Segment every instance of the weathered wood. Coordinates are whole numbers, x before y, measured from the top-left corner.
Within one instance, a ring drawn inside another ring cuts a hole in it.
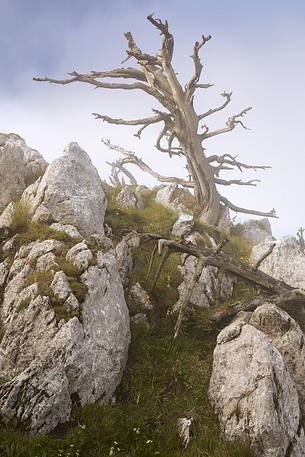
[[[157,150],[170,156],[176,155],[185,157],[191,180],[169,176],[163,176],[155,171],[134,154],[117,147],[111,148],[122,153],[126,157],[110,166],[118,168],[116,173],[112,168],[113,175],[111,179],[116,183],[119,172],[128,175],[124,166],[131,163],[163,182],[175,182],[186,187],[193,188],[198,206],[201,210],[200,220],[215,227],[221,216],[223,203],[234,211],[271,217],[276,217],[274,210],[267,212],[252,210],[236,206],[219,193],[218,186],[242,185],[251,186],[256,185],[257,180],[244,181],[240,179],[222,179],[219,175],[222,171],[247,168],[254,169],[264,169],[268,167],[245,165],[228,154],[207,156],[203,142],[217,135],[224,134],[233,130],[238,126],[246,128],[242,119],[252,107],[248,107],[228,118],[224,127],[211,131],[207,125],[200,125],[201,121],[226,108],[232,98],[232,92],[222,92],[224,102],[215,108],[211,108],[202,114],[197,114],[194,107],[195,90],[209,88],[211,84],[200,84],[203,67],[200,58],[200,50],[212,37],[202,35],[201,40],[194,43],[192,58],[194,65],[194,72],[186,86],[181,84],[173,67],[174,37],[171,33],[167,22],[150,15],[146,18],[160,32],[162,39],[161,49],[154,55],[143,52],[138,46],[131,32],[126,32],[127,48],[127,59],[134,58],[139,68],[118,68],[108,71],[92,71],[87,73],[71,72],[67,79],[41,78],[34,78],[34,80],[64,85],[77,82],[89,84],[96,88],[114,90],[143,91],[157,101],[161,106],[163,111],[153,109],[154,115],[137,119],[127,120],[120,118],[114,118],[103,114],[93,113],[97,119],[116,125],[140,126],[135,135],[140,138],[143,130],[150,126],[161,123],[162,127],[155,144]],[[110,80],[115,82],[106,82],[105,78]],[[121,82],[126,79],[131,82]]]

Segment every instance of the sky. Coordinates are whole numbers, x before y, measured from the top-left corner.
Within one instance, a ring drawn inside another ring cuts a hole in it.
[[[106,162],[119,158],[102,144],[101,138],[110,138],[112,142],[133,150],[161,174],[175,174],[185,177],[184,160],[167,158],[153,147],[159,130],[153,127],[144,130],[141,141],[134,137],[135,127],[114,126],[95,120],[91,113],[95,112],[128,119],[151,116],[152,108],[159,108],[155,101],[137,91],[109,91],[80,84],[61,86],[31,81],[33,76],[64,77],[70,71],[106,70],[119,67],[126,56],[126,44],[123,32],[132,31],[140,49],[154,54],[159,48],[160,36],[145,18],[150,13],[155,12],[157,16],[168,20],[175,39],[174,65],[180,80],[184,83],[192,76],[193,69],[190,57],[194,42],[204,34],[212,34],[212,39],[202,49],[201,57],[204,67],[201,82],[215,83],[213,87],[197,94],[195,104],[198,114],[220,104],[223,100],[219,94],[224,90],[233,91],[233,101],[225,110],[209,119],[210,128],[223,128],[228,117],[249,106],[254,107],[245,120],[248,130],[237,127],[232,132],[209,139],[205,144],[207,154],[238,154],[242,162],[271,165],[272,169],[259,172],[225,174],[227,178],[262,179],[258,187],[233,187],[221,189],[223,194],[239,206],[266,211],[276,208],[279,218],[271,221],[275,236],[295,234],[298,228],[305,223],[305,0],[208,0],[111,0],[0,0],[1,21],[0,36],[0,131],[19,133],[30,146],[40,151],[49,162],[58,157],[69,142],[76,141],[87,151],[103,179],[108,178],[110,170]],[[150,177],[133,169],[139,183],[156,184]],[[131,60],[125,65],[134,65]]]

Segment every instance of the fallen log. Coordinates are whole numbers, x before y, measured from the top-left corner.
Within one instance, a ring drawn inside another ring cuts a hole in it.
[[[167,256],[172,252],[179,252],[188,255],[194,256],[198,258],[198,267],[190,280],[187,290],[186,296],[180,300],[180,306],[175,310],[179,310],[179,315],[175,330],[175,337],[177,337],[185,311],[193,289],[203,268],[208,265],[216,267],[224,272],[230,273],[243,280],[251,284],[259,287],[261,291],[259,295],[253,298],[238,302],[232,305],[226,307],[226,309],[215,312],[211,319],[218,323],[225,319],[232,318],[241,311],[254,311],[254,309],[267,301],[282,306],[292,302],[305,305],[305,291],[291,286],[283,281],[274,278],[259,270],[260,265],[271,253],[274,246],[265,253],[254,266],[249,265],[222,252],[223,247],[227,241],[214,248],[201,247],[194,244],[183,241],[179,242],[165,238],[159,235],[152,233],[143,233],[139,235],[143,243],[153,240],[158,241],[159,253],[166,248]]]

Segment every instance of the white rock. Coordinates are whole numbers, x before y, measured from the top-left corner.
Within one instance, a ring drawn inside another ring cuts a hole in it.
[[[142,309],[147,310],[152,310],[153,308],[149,295],[146,290],[145,291],[139,283],[135,283],[130,289],[129,292],[130,298],[134,300]]]
[[[132,252],[134,248],[139,247],[140,243],[140,237],[136,232],[132,232],[127,235],[123,237],[121,241],[117,244],[116,248],[116,252],[119,272],[121,278],[124,285],[128,284],[129,277],[133,269],[133,254]]]
[[[40,176],[43,174],[47,166],[47,163],[40,153],[28,146],[25,141],[18,135],[13,133],[5,134],[0,132],[0,208],[19,198],[24,190]]]
[[[186,199],[192,198],[192,194],[188,190],[181,188],[174,184],[170,184],[162,187],[160,189],[157,193],[155,199],[156,202],[161,204],[166,207],[180,214],[189,212],[185,204]]]
[[[251,325],[240,322],[235,322],[219,334],[214,354],[212,377],[210,381],[209,394],[214,408],[218,415],[223,431],[228,439],[249,439],[256,455],[262,457],[282,457],[287,456],[289,446],[293,447],[298,439],[300,418],[297,390],[281,355],[266,335]]]
[[[259,244],[266,240],[272,240],[272,231],[270,222],[268,218],[264,218],[259,220],[249,220],[241,224],[241,230],[239,236],[243,239],[249,242],[254,246]]]
[[[66,260],[71,263],[77,268],[78,272],[82,273],[88,268],[93,257],[92,253],[88,248],[87,244],[83,240],[82,242],[75,245],[67,252],[66,256]]]
[[[50,225],[50,229],[51,228],[60,232],[64,232],[65,233],[70,237],[74,239],[78,239],[82,238],[78,230],[74,226],[66,224],[56,223],[54,223]]]
[[[143,202],[141,195],[137,193],[138,192],[132,190],[130,186],[124,186],[120,193],[117,195],[116,200],[117,205],[122,208],[143,208],[144,205]]]
[[[135,192],[142,194],[140,193],[145,193],[150,191],[150,188],[148,186],[144,185],[138,185],[135,190],[137,191]]]
[[[9,424],[13,422],[15,426],[28,429],[32,434],[41,433],[39,434],[47,433],[55,428],[58,424],[67,422],[70,418],[71,404],[69,389],[69,383],[64,369],[61,364],[54,365],[53,360],[43,362],[35,361],[29,367],[10,382],[0,386],[0,403],[1,417],[4,422]]]
[[[38,272],[50,271],[51,270],[57,269],[60,267],[59,266],[56,261],[56,257],[52,252],[48,252],[37,259],[36,263],[36,267],[35,267]]]
[[[284,311],[272,304],[266,304],[256,309],[253,314],[249,322],[251,325],[260,330],[269,337],[282,356],[293,380],[299,395],[299,404],[303,417],[305,417],[305,340],[304,335],[297,322],[293,319]]]
[[[7,259],[4,260],[4,261],[0,263],[0,287],[3,287],[5,283],[7,277],[9,273],[9,263]]]
[[[276,241],[276,245],[272,253],[263,262],[260,267],[260,270],[277,279],[282,280],[294,287],[305,289],[305,255],[298,243],[295,237],[284,237]],[[268,239],[253,248],[251,255],[251,261],[254,263],[265,253],[274,241]]]
[[[103,225],[106,202],[105,194],[102,185],[101,180],[87,153],[80,148],[77,143],[71,143],[64,149],[64,155],[54,161],[49,165],[34,194],[29,194],[27,191],[23,196],[23,201],[28,201],[31,206],[34,220],[41,220],[45,222],[47,217],[49,222],[55,222],[67,225],[74,225],[83,235],[88,235],[96,233],[104,233]]]
[[[122,284],[118,271],[116,256],[111,241],[100,235],[88,237],[96,243],[96,264],[88,267],[80,277],[80,282],[88,291],[81,306],[71,291],[69,282],[63,272],[55,273],[52,283],[43,288],[44,297],[39,295],[39,283],[28,284],[29,274],[36,271],[37,265],[46,254],[54,253],[56,260],[62,253],[54,239],[46,242],[34,242],[22,247],[17,253],[9,274],[5,279],[4,298],[0,313],[4,334],[0,344],[0,377],[12,380],[0,390],[0,416],[6,423],[18,425],[31,433],[49,433],[60,423],[69,420],[71,416],[71,398],[78,399],[81,405],[110,399],[120,381],[126,362],[130,337],[128,309],[125,302]],[[66,320],[58,318],[50,297],[54,294],[67,310]],[[32,362],[39,368],[27,371]],[[16,400],[12,408],[10,399],[15,395]],[[37,259],[36,267],[30,259]],[[38,389],[32,389],[37,383]]]
[[[54,278],[50,286],[53,291],[54,294],[59,301],[63,303],[65,301],[66,301],[69,296],[72,292],[72,291],[69,284],[68,279],[63,271],[59,271],[55,273]]]
[[[172,234],[175,236],[183,237],[188,236],[191,232],[194,222],[193,216],[188,214],[183,213],[179,216],[174,225],[172,229]]]
[[[217,300],[217,291],[219,287],[219,297],[221,300],[225,300],[231,297],[233,293],[234,283],[233,277],[226,273],[219,275],[217,267],[207,266],[203,268],[201,275],[194,288],[190,301],[191,305],[202,307],[209,307],[215,305]],[[193,256],[189,256],[184,263],[184,265],[180,268],[183,279],[183,282],[178,286],[179,298],[180,299],[185,295],[188,282],[189,282],[195,270],[198,259]],[[179,307],[179,299],[175,306],[175,307]]]

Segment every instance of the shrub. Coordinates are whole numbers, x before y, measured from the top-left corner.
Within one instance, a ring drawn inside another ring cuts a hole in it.
[[[14,233],[22,232],[27,230],[31,222],[31,214],[29,205],[18,200],[15,204],[13,211],[12,209],[11,217],[10,230]]]

